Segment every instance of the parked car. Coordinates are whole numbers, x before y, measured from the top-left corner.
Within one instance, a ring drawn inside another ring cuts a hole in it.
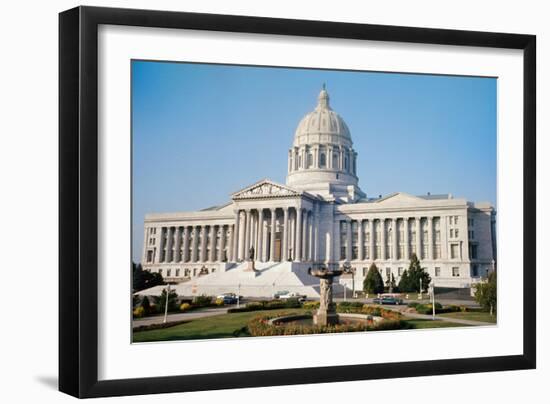
[[[224,304],[236,304],[238,300],[238,296],[234,293],[225,293],[220,295],[219,296],[218,294],[217,299],[223,299]]]
[[[273,294],[273,298],[275,299],[279,299],[281,295],[286,295],[290,292],[285,290],[286,291],[278,291]]]
[[[399,305],[403,304],[403,300],[402,299],[391,296],[384,296],[382,297],[373,299],[373,302],[377,304],[392,305]]]
[[[307,297],[307,296],[299,294],[295,292],[286,292],[288,293],[279,296],[279,299],[285,300],[290,299],[296,299],[301,302],[305,301]]]

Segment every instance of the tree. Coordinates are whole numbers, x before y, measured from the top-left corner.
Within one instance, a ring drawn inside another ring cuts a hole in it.
[[[363,289],[365,293],[383,293],[384,289],[384,284],[383,280],[375,263],[372,263],[366,276],[363,282]]]
[[[497,303],[497,287],[496,272],[494,271],[489,274],[487,281],[483,283],[479,283],[474,286],[475,288],[474,298],[480,305],[484,310],[489,311],[491,315],[496,311]]]
[[[398,284],[398,288],[400,292],[408,292],[410,288],[410,282],[408,274],[408,270],[404,270],[404,272],[402,274]]]
[[[429,274],[422,268],[419,260],[416,254],[412,254],[408,270],[405,270],[400,280],[398,287],[401,292],[418,292],[420,288],[420,280],[422,280],[422,289],[425,290],[431,282],[431,278]]]
[[[163,289],[161,295],[155,297],[155,302],[157,306],[160,313],[164,313],[167,297],[166,289]],[[174,290],[170,290],[168,297],[168,311],[175,311],[178,309],[177,300],[177,295]]]
[[[151,306],[149,300],[147,296],[144,296],[141,302],[140,306],[144,308],[145,313],[150,313],[151,311]]]
[[[162,275],[143,270],[141,264],[132,263],[132,287],[134,292],[150,288],[154,286],[165,284]]]

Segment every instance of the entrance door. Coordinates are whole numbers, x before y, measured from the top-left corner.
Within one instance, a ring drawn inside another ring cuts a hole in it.
[[[275,240],[274,260],[274,261],[278,262],[281,261],[281,240],[277,238]]]

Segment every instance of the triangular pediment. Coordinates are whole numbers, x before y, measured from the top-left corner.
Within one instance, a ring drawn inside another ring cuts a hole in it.
[[[411,204],[425,202],[422,198],[405,193],[401,192],[397,192],[386,196],[382,198],[375,201],[375,203],[392,205]]]
[[[264,179],[252,185],[237,192],[232,195],[232,200],[278,197],[284,197],[299,196],[303,194],[302,192],[281,184],[276,183],[270,180]]]

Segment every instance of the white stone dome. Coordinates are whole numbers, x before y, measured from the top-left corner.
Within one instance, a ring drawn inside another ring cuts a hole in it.
[[[322,143],[327,142],[351,146],[352,142],[349,128],[341,116],[331,109],[329,102],[330,98],[325,88],[323,88],[318,97],[318,103],[315,109],[303,117],[299,123],[295,132],[293,145],[298,146],[311,143]]]

